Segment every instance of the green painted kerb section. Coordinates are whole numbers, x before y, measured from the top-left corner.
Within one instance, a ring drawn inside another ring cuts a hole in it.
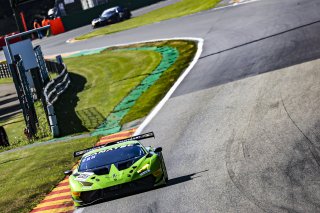
[[[73,54],[65,57],[63,58],[70,58],[82,56],[96,54],[100,53],[104,50],[108,48],[104,47],[102,48],[95,49],[89,50],[84,50]]]
[[[107,135],[115,133],[120,131],[121,127],[120,122],[123,118],[129,111],[130,109],[135,103],[142,94],[157,81],[166,70],[175,63],[179,56],[179,51],[175,48],[167,46],[161,47],[151,47],[131,48],[116,50],[115,51],[141,50],[156,51],[162,55],[162,60],[153,72],[149,75],[136,87],[124,98],[122,100],[113,110],[109,115],[105,121],[95,130],[90,134],[94,136],[101,135]]]

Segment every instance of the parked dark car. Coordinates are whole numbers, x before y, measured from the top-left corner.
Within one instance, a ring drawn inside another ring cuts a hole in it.
[[[100,16],[100,17],[93,20],[92,21],[92,27],[94,28],[111,24],[115,23],[131,18],[132,15],[129,9],[118,6],[112,8],[110,8],[104,11],[103,12]]]

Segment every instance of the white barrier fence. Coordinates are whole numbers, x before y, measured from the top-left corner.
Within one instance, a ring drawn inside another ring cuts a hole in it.
[[[58,99],[61,94],[67,89],[70,84],[70,80],[66,65],[62,63],[63,69],[61,73],[60,73],[58,77],[52,80],[45,86],[44,90],[44,94],[47,105],[47,109],[49,122],[52,134],[55,137],[59,135],[59,130],[57,120],[54,109],[53,105]]]
[[[45,86],[44,91],[45,98],[48,105],[52,105],[56,102],[58,98],[68,87],[70,83],[70,80],[68,72],[65,64],[63,64],[64,68],[62,72],[60,73],[58,77],[52,80]]]

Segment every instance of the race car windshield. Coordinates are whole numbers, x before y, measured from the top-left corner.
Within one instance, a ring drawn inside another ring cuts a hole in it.
[[[113,13],[114,15],[115,10],[107,10],[109,11],[104,11],[101,16],[103,17],[107,17],[112,15]]]
[[[145,152],[141,146],[137,144],[133,145],[127,146],[116,148],[117,149],[106,150],[87,156],[82,159],[79,167],[79,171],[84,171],[101,167],[119,162],[125,161],[130,159],[134,159],[145,155]]]

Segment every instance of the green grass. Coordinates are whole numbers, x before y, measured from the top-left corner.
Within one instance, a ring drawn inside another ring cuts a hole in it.
[[[59,122],[63,122],[59,129],[70,129],[82,124],[79,114],[75,112],[90,108],[96,108],[96,112],[102,116],[106,116],[135,86],[139,84],[146,74],[150,73],[159,63],[161,56],[157,53],[149,51],[130,51],[112,52],[109,49],[101,54],[65,59],[72,79],[72,83],[70,87],[60,98],[55,112],[61,113],[63,117]],[[56,184],[64,178],[63,171],[71,168],[77,160],[72,157],[72,152],[94,145],[98,140],[97,136],[91,138],[81,139],[65,142],[61,142],[38,146],[31,148],[19,150],[9,153],[0,153],[0,180],[4,184],[0,188],[0,212],[28,212],[33,208],[53,189]],[[125,123],[146,116],[150,111],[166,93],[174,83],[184,69],[188,66],[196,51],[196,43],[189,41],[166,41],[147,44],[130,45],[130,47],[150,46],[154,45],[175,47],[179,50],[180,56],[172,67],[164,73],[158,81],[146,92],[139,98],[122,122]],[[11,135],[16,135],[22,131],[24,127],[24,123],[22,115],[18,115],[4,126]],[[40,106],[38,102],[35,107],[39,110]],[[75,118],[81,123],[76,125],[77,120],[71,120]],[[97,63],[92,62],[97,58],[99,59]],[[19,147],[22,143],[14,145]],[[66,111],[65,115],[61,112]],[[41,112],[37,113],[41,116]],[[48,131],[44,129],[43,132]]]
[[[72,83],[66,92],[61,96],[59,100],[55,105],[55,109],[61,134],[67,135],[92,131],[101,124],[118,103],[147,76],[147,74],[151,73],[161,60],[161,54],[151,51],[112,51],[120,47],[111,48],[99,54],[69,58],[64,60],[68,67]],[[189,64],[197,50],[196,43],[191,41],[165,41],[158,42],[129,45],[121,48],[127,48],[147,46],[170,46],[178,49],[180,55],[176,62],[172,65],[152,87],[140,97],[121,122],[123,124],[146,116],[152,109],[164,96],[175,82],[182,72]]]
[[[147,74],[151,73],[159,63],[161,59],[161,54],[151,51],[123,51],[119,52],[107,50],[99,54],[64,59],[69,71],[72,83],[68,89],[55,104],[55,109],[61,134],[66,135],[84,132],[92,130],[100,124],[120,101],[124,97],[145,78]]]
[[[0,180],[2,184],[0,188],[0,212],[10,212],[14,213],[19,212],[28,212],[40,202],[48,192],[49,193],[64,177],[63,171],[73,168],[72,167],[78,159],[73,159],[73,152],[85,148],[93,146],[98,140],[97,136],[92,138],[80,139],[66,142],[56,143],[44,146],[39,146],[9,153],[4,153],[0,154]]]
[[[4,84],[13,83],[13,79],[11,78],[0,78],[0,84]]]
[[[101,28],[93,31],[93,32],[77,37],[76,36],[76,40],[81,40],[91,38],[97,36],[108,34],[116,32],[130,29],[157,22],[165,20],[183,16],[212,8],[216,6],[221,0],[182,0],[179,2],[159,9],[126,21]]]
[[[32,140],[28,140],[24,134],[25,124],[24,118],[22,113],[18,113],[18,114],[8,118],[8,119],[0,121],[0,126],[4,126],[5,129],[8,136],[9,142],[11,146],[9,147],[0,147],[0,152],[3,151],[14,148],[26,145],[32,143],[36,141],[42,141],[51,139],[51,133],[47,122],[45,113],[41,103],[39,102],[35,102],[35,107],[39,121],[39,126],[38,131],[37,138]],[[14,83],[13,82],[12,78],[2,78],[4,79],[0,79],[0,84],[10,83]],[[55,73],[50,73],[50,75],[51,79],[56,78],[58,75]]]
[[[8,119],[0,122],[0,125],[4,127],[8,136],[9,142],[11,144],[16,144],[21,143],[19,144],[24,145],[28,144],[23,131],[25,127],[25,123],[24,120],[23,115],[24,114],[20,113],[16,115],[15,116]],[[1,148],[0,146],[0,150],[2,151],[7,149],[5,148]]]
[[[186,69],[190,62],[193,58],[197,50],[196,43],[191,41],[168,41],[164,42],[160,42],[154,43],[158,46],[164,46],[168,45],[177,48],[179,51],[179,57],[175,63],[166,71],[164,73],[159,80],[142,95],[137,101],[135,105],[131,108],[127,115],[122,119],[121,123],[122,125],[131,121],[147,116],[149,113],[156,105],[166,94],[179,77],[182,71]]]
[[[0,125],[4,127],[8,136],[10,147],[0,147],[0,152],[14,148],[20,147],[29,144],[33,143],[37,141],[43,141],[51,139],[51,134],[48,123],[47,122],[45,113],[43,108],[41,102],[37,101],[39,102],[35,102],[35,107],[39,123],[38,130],[37,134],[35,139],[29,140],[27,138],[24,134],[25,124],[24,118],[22,113],[20,113],[14,116],[2,121],[0,121]]]
[[[13,83],[13,79],[11,78],[0,78],[0,84],[4,84]],[[59,75],[55,73],[49,73],[49,74],[51,78],[52,79],[57,77]]]
[[[151,73],[161,60],[161,54],[151,51],[110,51],[118,48],[111,48],[99,54],[69,58],[65,59],[70,75],[72,82],[67,91],[63,94],[55,105],[55,109],[57,116],[60,130],[62,136],[82,133],[91,131],[101,124],[117,104],[150,73]],[[180,56],[172,67],[164,73],[162,77],[146,92],[140,97],[121,122],[123,124],[146,116],[152,109],[163,97],[190,62],[196,51],[196,43],[189,41],[164,41],[145,44],[139,44],[127,46],[121,48],[149,46],[169,46],[177,48],[180,52]],[[6,130],[9,137],[10,147],[0,148],[0,152],[32,143],[36,141],[43,141],[51,138],[45,115],[40,103],[36,103],[36,109],[40,122],[40,126],[39,137],[35,140],[27,140],[23,132],[25,126],[24,119],[21,113],[7,120],[0,122]]]

